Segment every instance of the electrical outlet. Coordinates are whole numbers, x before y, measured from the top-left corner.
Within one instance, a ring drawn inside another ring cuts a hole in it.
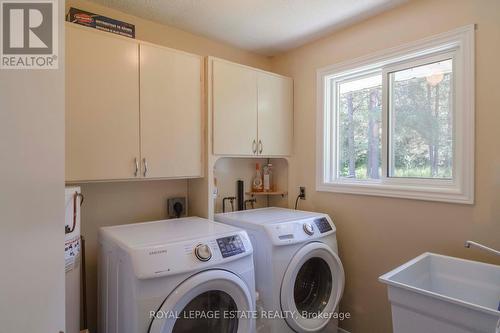
[[[168,216],[172,218],[180,217],[182,216],[186,216],[187,214],[186,198],[184,197],[180,197],[176,198],[169,198],[167,203],[168,211]]]
[[[298,189],[300,189],[300,193],[299,194],[301,199],[304,200],[306,199],[306,188],[303,186],[302,186]]]

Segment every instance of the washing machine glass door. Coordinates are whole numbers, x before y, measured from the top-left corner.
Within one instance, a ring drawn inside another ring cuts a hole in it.
[[[254,324],[249,315],[254,308],[250,291],[244,282],[235,274],[222,270],[209,270],[192,276],[179,285],[165,300],[157,311],[150,325],[149,333],[179,333],[198,332],[207,333],[211,332],[230,333],[242,333],[253,332]]]
[[[313,332],[322,329],[332,317],[341,297],[344,287],[344,270],[338,255],[324,243],[314,242],[306,245],[299,250],[292,259],[286,270],[281,287],[281,302],[282,310],[289,315],[285,316],[288,325],[293,329],[299,332]]]

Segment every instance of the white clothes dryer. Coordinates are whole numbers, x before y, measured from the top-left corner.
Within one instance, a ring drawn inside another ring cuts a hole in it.
[[[254,248],[254,260],[256,279],[256,289],[259,295],[256,308],[262,307],[261,319],[257,321],[258,331],[278,333],[289,332],[312,332],[327,331],[336,332],[338,325],[338,307],[344,288],[344,271],[338,253],[335,225],[329,216],[325,214],[278,208],[264,208],[215,215],[215,220],[245,229],[248,233]],[[274,313],[280,311],[279,317]]]
[[[255,320],[250,316],[240,316],[241,313],[255,311],[255,301],[254,270],[252,254],[253,248],[246,232],[240,229],[200,218],[181,218],[181,219],[158,221],[101,228],[99,236],[100,253],[99,258],[99,333],[171,333],[204,332],[250,333],[255,331]]]

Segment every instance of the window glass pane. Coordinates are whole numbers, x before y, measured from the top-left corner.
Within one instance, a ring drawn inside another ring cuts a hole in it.
[[[382,78],[381,74],[378,74],[337,83],[339,151],[338,177],[363,179],[379,179],[381,172],[381,102]]]
[[[452,65],[452,59],[441,61],[394,72],[389,75],[390,85],[389,89],[390,98],[389,105],[390,139],[389,137],[391,157],[389,175],[395,177],[441,178],[447,179],[452,177],[453,164],[453,128],[452,105],[453,96]]]

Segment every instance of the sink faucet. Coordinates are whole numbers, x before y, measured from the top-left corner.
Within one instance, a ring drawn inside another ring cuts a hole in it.
[[[476,247],[483,250],[495,255],[500,256],[500,251],[494,249],[481,244],[473,241],[467,240],[465,243],[465,247],[467,248]]]

